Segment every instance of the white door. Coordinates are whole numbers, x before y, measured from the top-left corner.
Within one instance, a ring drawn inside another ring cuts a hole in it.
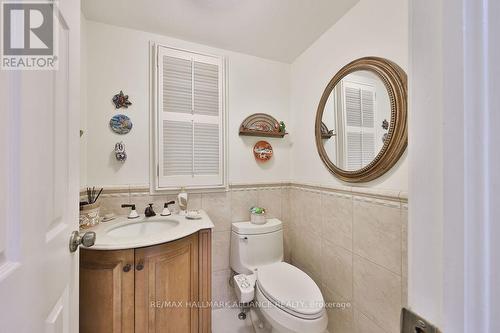
[[[7,333],[78,332],[78,252],[70,253],[68,246],[70,233],[78,228],[79,176],[79,85],[80,1],[60,1],[58,22],[59,58],[59,71],[10,71],[0,70],[0,101],[1,105],[0,134],[0,186],[0,333]]]

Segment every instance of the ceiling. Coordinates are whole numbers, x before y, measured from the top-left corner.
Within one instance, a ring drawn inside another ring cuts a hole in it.
[[[146,31],[270,59],[290,63],[360,0],[140,0],[82,0],[82,9],[87,19],[104,23]]]

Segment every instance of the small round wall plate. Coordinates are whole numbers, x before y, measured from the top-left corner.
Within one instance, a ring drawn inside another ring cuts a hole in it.
[[[266,141],[258,141],[255,145],[253,149],[254,155],[257,160],[262,161],[264,162],[270,160],[273,155],[273,149],[271,145]]]
[[[110,127],[115,133],[120,134],[125,134],[129,133],[132,128],[132,122],[128,116],[122,114],[118,114],[118,115],[113,116],[110,121]]]

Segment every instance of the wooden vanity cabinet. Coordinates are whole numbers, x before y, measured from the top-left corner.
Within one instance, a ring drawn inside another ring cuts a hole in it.
[[[96,251],[82,249],[80,253],[80,312],[79,325],[81,333],[89,332],[130,333],[134,332],[134,249],[124,250]]]
[[[82,249],[80,260],[80,333],[122,333],[135,332],[139,333],[154,332],[177,333],[211,333],[211,309],[209,305],[211,298],[211,230],[202,230],[197,233],[175,241],[158,245],[136,249],[112,251],[90,250]]]

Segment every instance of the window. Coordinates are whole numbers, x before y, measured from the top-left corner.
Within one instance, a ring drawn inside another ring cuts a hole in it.
[[[157,85],[156,96],[156,136],[155,158],[157,165],[157,189],[163,189],[183,187],[194,188],[221,187],[225,185],[224,166],[224,84],[223,58],[210,56],[169,48],[162,46],[157,46],[155,76]]]

